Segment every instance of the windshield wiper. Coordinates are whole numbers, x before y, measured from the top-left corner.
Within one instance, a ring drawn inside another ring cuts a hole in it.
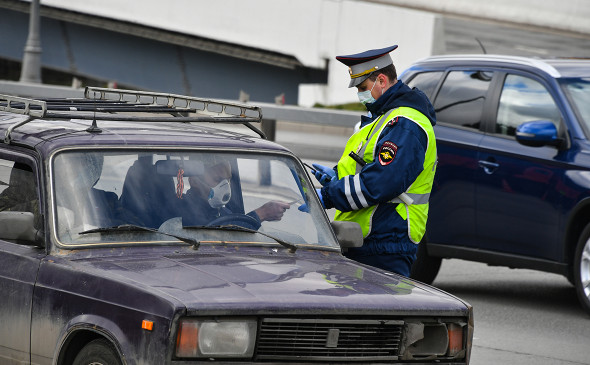
[[[84,231],[79,233],[80,235],[84,234],[99,233],[122,232],[143,231],[157,233],[172,237],[189,244],[193,246],[193,249],[197,250],[200,245],[200,241],[191,238],[180,236],[165,232],[155,229],[136,225],[126,224],[115,226],[109,227],[97,228]]]
[[[219,230],[236,231],[243,232],[256,233],[262,235],[271,239],[275,241],[284,247],[289,249],[289,253],[293,253],[299,248],[295,245],[274,236],[265,233],[260,231],[236,225],[207,226],[201,225],[199,226],[183,226],[184,229],[204,229]]]

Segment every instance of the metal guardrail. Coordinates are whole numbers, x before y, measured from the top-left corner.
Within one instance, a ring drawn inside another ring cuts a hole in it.
[[[263,120],[278,121],[283,121],[342,127],[351,128],[359,121],[360,113],[356,112],[328,109],[310,108],[296,106],[251,102],[252,107],[257,107],[261,109]],[[41,98],[53,98],[57,97],[66,98],[84,98],[84,89],[76,89],[67,87],[41,84],[31,84],[9,81],[4,81],[0,80],[0,94],[8,94],[26,97]],[[227,101],[227,103],[234,103],[240,105],[237,101]]]
[[[360,112],[281,105],[269,103],[251,103],[262,109],[263,119],[260,127],[269,140],[276,141],[292,151],[301,158],[305,158],[326,163],[333,163],[339,159],[346,141],[354,126],[359,121]],[[0,80],[0,94],[18,95],[31,98],[54,98],[58,96],[65,98],[84,98],[84,90],[60,86],[32,84]]]

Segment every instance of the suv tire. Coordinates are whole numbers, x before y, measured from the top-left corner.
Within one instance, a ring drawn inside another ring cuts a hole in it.
[[[574,259],[573,272],[573,280],[579,300],[584,310],[590,315],[590,223],[587,224],[582,233],[578,242]]]
[[[426,238],[424,238],[418,246],[417,257],[415,261],[412,266],[410,277],[413,279],[420,281],[427,284],[432,284],[436,277],[439,271],[442,262],[442,258],[438,257],[429,256],[427,251]]]

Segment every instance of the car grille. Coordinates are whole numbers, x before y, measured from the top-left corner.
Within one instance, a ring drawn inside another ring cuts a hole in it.
[[[360,361],[394,360],[398,357],[404,321],[394,320],[335,320],[313,319],[277,319],[267,318],[262,321],[257,345],[256,356],[257,360],[305,360],[328,361]]]

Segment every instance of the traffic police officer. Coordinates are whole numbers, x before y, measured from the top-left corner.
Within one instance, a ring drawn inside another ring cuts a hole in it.
[[[433,127],[436,123],[434,108],[428,99],[421,91],[409,87],[397,78],[396,71],[389,53],[396,49],[396,45],[389,47],[336,57],[336,59],[349,67],[350,77],[349,87],[357,87],[359,99],[366,107],[369,112],[367,116],[362,116],[360,129],[351,136],[337,165],[334,169],[314,164],[314,174],[323,186],[318,193],[325,208],[336,208],[335,220],[359,222],[365,239],[362,247],[350,249],[344,254],[350,258],[363,263],[407,276],[416,257],[417,246],[425,233],[428,210],[428,200],[432,187],[437,158],[435,138]]]

